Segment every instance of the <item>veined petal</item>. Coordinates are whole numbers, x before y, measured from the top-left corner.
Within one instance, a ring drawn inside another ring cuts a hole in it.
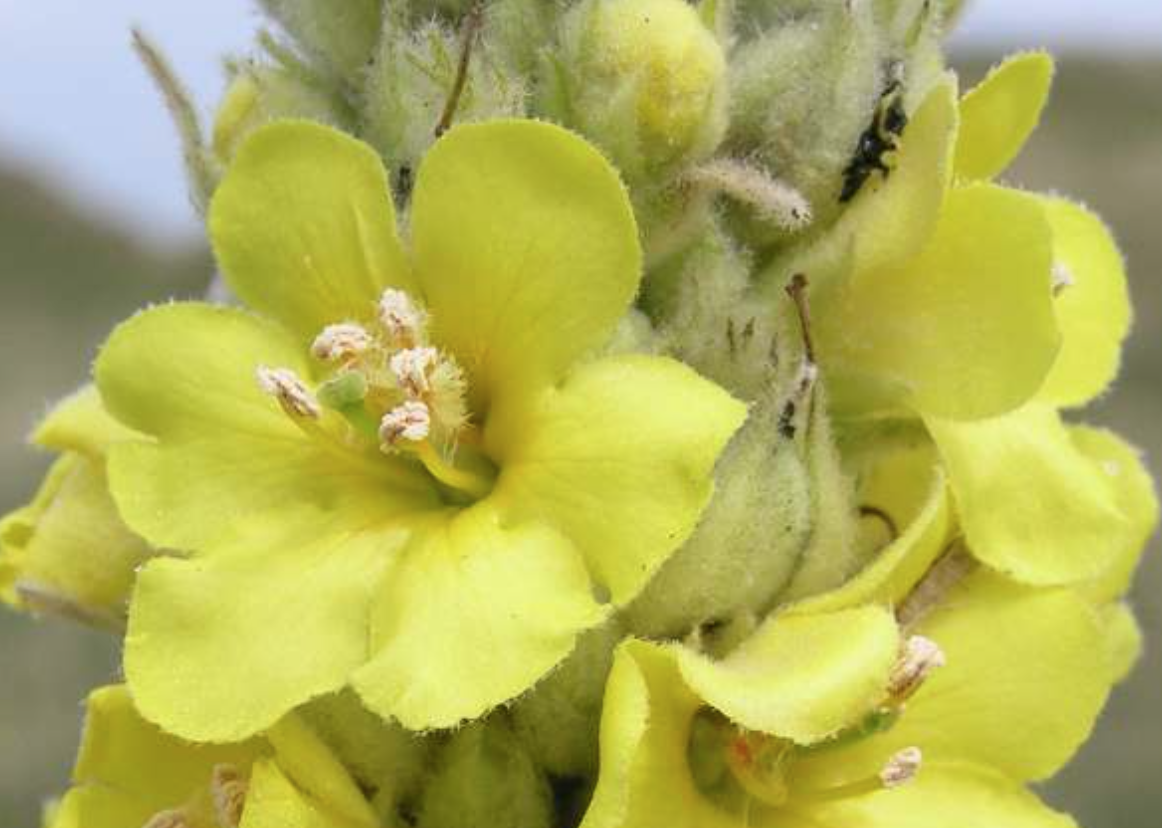
[[[830,295],[819,296],[816,328],[822,368],[830,377],[838,409],[851,411],[905,407],[948,418],[971,419],[996,415],[1019,406],[1041,387],[1061,345],[1050,294],[1051,236],[1041,205],[1023,194],[984,184],[955,189],[947,198],[937,230],[925,249],[908,261],[876,271],[857,272]]]
[[[1121,598],[1128,591],[1142,555],[1159,524],[1159,501],[1154,482],[1138,451],[1111,431],[1083,426],[1074,426],[1068,429],[1072,445],[1098,468],[1113,488],[1116,505],[1127,521],[1126,531],[1120,537],[1113,562],[1098,579],[1080,586],[1082,593],[1098,604]]]
[[[1039,122],[1050,91],[1054,70],[1052,57],[1045,52],[1027,52],[1011,56],[991,71],[984,81],[965,95],[960,104],[961,125],[956,150],[955,172],[962,180],[988,180],[1001,173],[1015,158]]]
[[[797,809],[811,828],[830,828],[849,825],[861,828],[931,828],[935,825],[954,825],[959,828],[1076,828],[1076,824],[1069,816],[1052,810],[1026,789],[1000,773],[985,768],[950,765],[931,765],[926,761],[916,779],[908,784],[875,794]]]
[[[580,828],[742,828],[738,819],[714,806],[698,790],[687,763],[692,720],[703,702],[687,687],[672,656],[660,647],[631,639],[619,647],[608,683],[602,712],[600,778]]]
[[[713,490],[713,467],[724,446],[746,417],[745,407],[716,386],[675,360],[637,355],[604,358],[578,368],[560,387],[548,389],[526,410],[502,412],[489,424],[488,441],[503,470],[493,496],[500,508],[513,515],[532,516],[550,523],[578,546],[594,578],[609,589],[613,602],[620,606],[634,597],[666,558],[691,534]]]
[[[1019,580],[1036,584],[1060,584],[1093,579],[1107,571],[1140,533],[1119,509],[1117,490],[1101,465],[1076,447],[1056,411],[1038,402],[999,417],[975,422],[956,422],[931,418],[925,420],[944,461],[967,543],[975,558]]]
[[[199,741],[235,741],[266,729],[288,711],[314,697],[344,687],[351,673],[368,658],[367,631],[370,599],[386,565],[407,538],[403,529],[355,532],[329,524],[324,514],[306,512],[293,519],[279,511],[249,518],[232,538],[194,560],[161,559],[150,562],[139,575],[133,600],[125,651],[125,673],[141,714],[179,736]]]
[[[910,451],[896,451],[869,472],[860,492],[861,504],[881,510],[900,531],[899,535],[878,551],[864,569],[838,588],[797,603],[787,611],[795,613],[817,613],[849,608],[865,604],[897,605],[921,579],[945,548],[953,526],[952,509],[948,494],[946,477],[929,448]],[[868,516],[863,524],[883,532],[879,518]]]
[[[355,526],[436,505],[435,494],[419,472],[394,458],[337,449],[323,440],[308,438],[257,384],[254,371],[259,364],[286,367],[308,376],[304,350],[284,330],[244,311],[193,303],[154,307],[120,326],[106,343],[96,365],[97,382],[107,407],[120,421],[144,433],[142,440],[116,443],[109,451],[110,486],[125,522],[157,547],[196,549],[214,540],[239,520],[273,507],[293,511],[303,505],[346,515]]]
[[[1062,348],[1038,397],[1061,406],[1076,406],[1088,402],[1107,388],[1117,374],[1122,345],[1130,329],[1131,310],[1123,259],[1108,229],[1098,217],[1081,206],[1064,199],[1040,197],[1053,233],[1056,278],[1054,306],[1062,335]]]
[[[570,542],[547,525],[531,522],[504,524],[490,503],[486,502],[430,522],[388,570],[376,596],[371,625],[372,660],[355,674],[354,686],[369,708],[414,730],[451,727],[482,714],[524,692],[569,654],[580,632],[600,622],[607,613],[591,596],[590,581],[578,552]]]
[[[347,319],[371,318],[375,303],[386,286],[412,289],[407,263],[396,233],[395,217],[386,174],[378,156],[369,146],[334,129],[316,123],[283,121],[259,128],[244,141],[218,187],[209,210],[208,227],[215,254],[228,284],[246,304],[286,325],[303,341],[310,341],[326,324]]]
[[[900,644],[897,625],[891,611],[880,607],[868,606],[845,611],[807,615],[780,615],[770,619],[723,660],[716,662],[682,646],[670,647],[687,684],[703,699],[740,726],[807,744],[821,740],[856,722],[881,700],[898,657]]]
[[[889,731],[796,766],[803,773],[824,777],[829,784],[875,774],[888,756],[905,747],[918,746],[932,763],[958,762],[996,770],[1016,781],[1042,780],[1060,769],[1088,735],[1110,689],[1112,676],[1104,629],[1095,611],[1072,590],[1022,587],[984,570],[964,580],[948,594],[944,603],[914,630],[939,644],[947,663],[929,676]]]
[[[470,375],[480,409],[504,390],[556,381],[576,358],[604,344],[632,300],[640,281],[641,255],[631,205],[616,172],[595,148],[576,135],[545,122],[501,121],[455,127],[435,144],[424,160],[416,180],[411,219],[416,278],[432,313],[435,338],[453,351]]]

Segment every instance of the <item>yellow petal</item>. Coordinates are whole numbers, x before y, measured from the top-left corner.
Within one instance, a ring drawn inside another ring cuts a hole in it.
[[[227,283],[247,305],[281,322],[307,343],[328,323],[370,318],[385,286],[413,289],[401,244],[396,236],[395,219],[386,173],[377,154],[369,146],[334,129],[310,122],[280,121],[257,129],[243,142],[215,193],[208,216],[210,238]]]
[[[1096,466],[1112,487],[1117,508],[1126,520],[1125,531],[1117,536],[1118,543],[1112,563],[1096,580],[1081,586],[1083,593],[1098,605],[1122,597],[1129,589],[1141,557],[1159,524],[1159,502],[1155,484],[1139,451],[1109,430],[1075,425],[1068,431],[1073,446]]]
[[[438,141],[425,158],[417,176],[411,218],[416,277],[432,312],[435,339],[454,352],[471,377],[479,411],[503,391],[556,381],[575,358],[605,344],[637,290],[642,265],[636,226],[626,192],[615,171],[596,149],[577,136],[551,124],[529,121],[501,121],[456,127]]]
[[[1123,260],[1114,240],[1101,219],[1081,206],[1061,198],[1042,198],[1042,202],[1053,233],[1055,278],[1063,280],[1055,288],[1054,308],[1062,336],[1062,349],[1038,396],[1060,406],[1076,406],[1088,402],[1107,388],[1118,372],[1122,345],[1130,329],[1131,309]]]
[[[329,525],[323,515],[310,512],[291,519],[281,513],[248,520],[233,537],[194,560],[157,559],[140,573],[134,594],[124,658],[126,677],[142,714],[176,734],[198,741],[222,742],[246,738],[273,725],[284,713],[316,696],[343,688],[351,673],[368,658],[367,637],[369,602],[387,561],[407,537],[401,530],[354,532]]]
[[[1036,402],[992,420],[960,422],[930,418],[926,422],[945,464],[968,547],[977,558],[1012,577],[1034,584],[1061,584],[1096,578],[1113,565],[1137,532],[1119,508],[1116,488],[1099,464],[1077,448],[1055,410]]]
[[[745,406],[677,361],[640,355],[625,355],[598,360],[580,367],[559,387],[545,391],[530,409],[499,416],[489,426],[488,440],[504,467],[494,495],[496,503],[511,514],[545,520],[578,547],[596,581],[608,587],[614,604],[623,604],[635,596],[661,564],[692,532],[713,490],[713,468],[717,458],[746,415]]]
[[[957,177],[966,180],[988,180],[1001,173],[1014,159],[1038,124],[1049,93],[1054,71],[1053,59],[1044,52],[1027,52],[1011,56],[991,71],[984,81],[965,95],[960,104],[961,124],[956,150],[955,170]]]
[[[869,606],[827,614],[785,615],[773,617],[719,663],[679,645],[671,648],[687,684],[706,702],[743,727],[805,743],[817,742],[856,722],[881,700],[898,657],[900,643],[896,623],[890,611],[879,607]]]
[[[606,611],[592,599],[589,577],[574,546],[546,525],[528,522],[507,526],[487,501],[447,518],[432,522],[396,560],[385,576],[374,605],[371,629],[372,660],[355,675],[354,686],[369,708],[414,730],[449,727],[479,716],[525,691],[570,653],[578,633],[602,621]]]
[[[932,415],[958,419],[972,419],[1004,413],[1031,398],[1042,385],[1061,345],[1051,297],[1052,236],[1042,208],[1036,200],[1017,192],[985,184],[956,189],[948,196],[933,238],[917,256],[889,267],[854,272],[848,281],[817,297],[815,318],[821,368],[828,374],[838,410],[861,412],[907,407]]]

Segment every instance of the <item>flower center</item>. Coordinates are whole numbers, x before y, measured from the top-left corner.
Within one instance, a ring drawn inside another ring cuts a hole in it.
[[[906,703],[933,670],[944,664],[944,654],[934,642],[921,636],[913,636],[906,641],[881,703],[853,726],[824,741],[806,747],[785,739],[739,728],[712,708],[704,708],[695,716],[688,749],[691,772],[699,789],[727,811],[749,813],[754,806],[777,809],[789,804],[851,798],[901,786],[911,781],[919,772],[923,758],[919,747],[911,746],[889,755],[876,774],[837,784],[809,782],[819,774],[795,772],[823,762],[848,747],[892,728],[903,712]]]
[[[325,366],[324,377],[314,390],[288,368],[258,368],[259,385],[278,400],[285,412],[309,434],[340,451],[373,452],[404,457],[422,466],[443,492],[454,501],[477,500],[491,491],[497,469],[479,448],[479,432],[466,405],[467,382],[455,358],[432,344],[428,332],[429,316],[405,291],[387,289],[378,303],[374,321],[367,325],[348,320],[327,326],[318,334],[311,347],[311,355]]]

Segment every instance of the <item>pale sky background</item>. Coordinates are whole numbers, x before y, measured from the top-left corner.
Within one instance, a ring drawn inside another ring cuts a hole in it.
[[[178,148],[168,118],[129,46],[129,26],[140,25],[163,46],[205,112],[220,94],[223,81],[219,55],[246,49],[259,20],[250,0],[0,0],[0,157],[13,158],[74,191],[81,202],[132,227],[135,234],[161,242],[199,232],[186,199]],[[1162,56],[1162,0],[974,0],[953,40],[954,46],[1000,54],[1007,48],[1043,46],[1062,51],[1071,49],[1148,52]]]

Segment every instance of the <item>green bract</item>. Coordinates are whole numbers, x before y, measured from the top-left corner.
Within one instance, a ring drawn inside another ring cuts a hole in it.
[[[577,635],[637,594],[656,568],[690,533],[711,492],[714,460],[746,414],[743,406],[678,362],[647,356],[595,357],[635,294],[641,265],[634,223],[618,176],[585,141],[548,124],[513,121],[455,128],[434,146],[417,175],[407,248],[397,235],[384,172],[371,149],[326,127],[285,122],[260,129],[241,146],[210,207],[211,238],[226,281],[254,311],[182,303],[147,310],[115,331],[97,361],[97,383],[112,414],[147,437],[115,445],[109,457],[112,492],[128,524],[156,545],[184,552],[145,566],[133,597],[125,657],[127,681],[143,714],[178,735],[212,741],[236,740],[264,729],[297,704],[352,682],[369,707],[414,729],[451,726],[519,695],[569,653]],[[351,362],[331,371],[319,342],[337,343],[324,326],[375,331],[405,311],[429,317],[432,356],[447,374],[426,373],[432,392],[393,409],[376,395],[402,394],[412,374],[389,377],[386,355],[354,372]],[[431,415],[431,436],[415,442],[387,424],[419,406]],[[442,410],[467,407],[452,440],[436,442]],[[256,367],[277,399],[263,393],[254,379]]]

